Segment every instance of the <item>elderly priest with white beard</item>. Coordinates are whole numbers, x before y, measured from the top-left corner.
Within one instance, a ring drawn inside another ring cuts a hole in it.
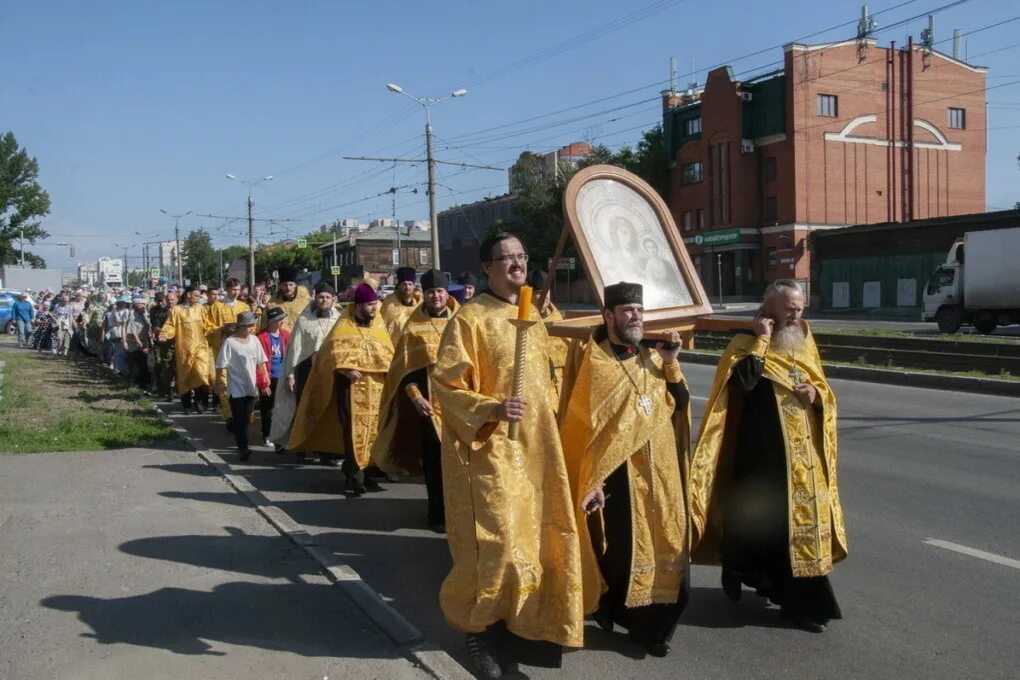
[[[794,624],[810,632],[822,633],[829,621],[842,617],[828,578],[834,563],[847,556],[847,539],[837,482],[836,398],[823,373],[820,357],[809,327],[802,318],[805,297],[793,280],[778,280],[768,285],[751,333],[738,333],[731,341],[719,363],[691,467],[690,497],[694,563],[722,565],[722,587],[729,598],[739,601],[744,584],[775,603]]]

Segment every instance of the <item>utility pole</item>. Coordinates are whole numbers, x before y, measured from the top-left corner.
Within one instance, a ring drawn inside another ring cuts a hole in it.
[[[432,128],[430,120],[430,108],[426,106],[426,125],[425,130],[426,134],[427,186],[429,205],[432,257],[431,267],[438,270],[440,266],[437,212],[435,189],[435,161],[433,155]],[[398,231],[398,249],[399,247],[399,229]]]
[[[190,210],[184,214],[178,215],[172,215],[162,208],[160,211],[174,219],[175,247],[175,254],[177,278],[178,285],[183,286],[183,281],[184,283],[179,230],[179,223],[182,218],[193,213]]]
[[[332,245],[332,267],[338,266],[337,255],[337,233],[335,224],[334,222]],[[335,291],[338,287],[338,275],[334,273],[333,276],[333,285]],[[337,271],[334,268],[333,271]]]
[[[25,266],[25,262],[24,239],[24,230],[22,227],[20,230],[20,264],[23,269]]]
[[[229,173],[226,173],[226,178],[248,186],[248,199],[247,203],[248,211],[248,233],[249,249],[248,284],[253,290],[255,285],[255,250],[254,227],[253,208],[252,191],[254,186],[273,179],[272,175],[266,176],[258,180],[249,180],[241,179]]]
[[[250,290],[254,290],[255,284],[255,260],[254,237],[253,214],[253,203],[251,193],[251,188],[249,185],[248,203],[247,201],[248,211],[248,245],[249,249],[248,258],[248,283]]]

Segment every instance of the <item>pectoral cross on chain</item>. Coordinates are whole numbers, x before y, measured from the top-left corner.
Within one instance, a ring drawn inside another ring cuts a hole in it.
[[[789,375],[794,385],[801,384],[804,377],[799,368],[795,364],[794,367],[790,370]]]
[[[650,416],[652,412],[652,400],[646,395],[643,394],[638,397],[637,402],[637,406],[639,410],[646,416]]]

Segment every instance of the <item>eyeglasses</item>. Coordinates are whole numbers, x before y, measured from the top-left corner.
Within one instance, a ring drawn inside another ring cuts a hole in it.
[[[509,263],[514,262],[523,263],[527,263],[529,259],[529,255],[525,253],[516,253],[514,254],[510,254],[492,257],[490,261],[497,262],[502,262]]]

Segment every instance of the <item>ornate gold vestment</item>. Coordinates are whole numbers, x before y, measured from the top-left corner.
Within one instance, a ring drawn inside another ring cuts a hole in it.
[[[566,338],[550,337],[549,351],[554,383],[558,394],[562,393],[564,367],[566,363],[571,341]],[[550,301],[543,317],[544,322],[551,322],[563,320],[563,316],[560,310]]]
[[[415,302],[411,305],[404,305],[396,292],[392,292],[383,299],[380,313],[384,324],[395,346],[398,342],[400,334],[406,321],[422,302],[422,294],[415,291],[413,298]]]
[[[430,378],[437,359],[441,336],[450,318],[460,305],[450,296],[447,306],[447,317],[430,317],[422,305],[415,309],[405,324],[394,351],[394,356],[384,383],[379,435],[373,448],[372,459],[382,471],[392,474],[412,475],[421,473],[421,447],[420,428],[425,425],[410,399],[400,387],[406,376],[421,369],[426,369]],[[442,432],[441,409],[433,389],[429,389],[428,393],[434,414],[427,425],[434,428],[438,437]]]
[[[160,332],[169,340],[175,341],[176,387],[178,395],[183,395],[196,388],[213,386],[214,373],[212,357],[205,333],[205,328],[207,309],[201,305],[176,305],[172,309]]]
[[[479,632],[497,621],[505,621],[508,629],[520,637],[578,647],[583,644],[583,604],[581,556],[569,483],[554,416],[554,391],[549,374],[548,337],[544,324],[538,322],[528,330],[528,348],[523,393],[528,402],[516,442],[507,438],[508,423],[497,418],[498,407],[510,395],[514,360],[514,327],[507,321],[517,317],[517,307],[484,293],[465,303],[446,326],[431,383],[443,412],[442,459],[447,532],[454,565],[441,588],[440,603],[448,623],[458,631]],[[539,320],[534,307],[530,318]]]
[[[578,346],[581,354],[569,392],[561,402],[560,430],[564,453],[574,489],[574,508],[581,537],[581,550],[591,554],[584,562],[585,611],[594,611],[606,586],[598,569],[586,515],[580,503],[587,494],[602,487],[611,473],[626,464],[630,490],[631,536],[631,573],[624,606],[635,607],[656,603],[677,603],[688,561],[688,524],[683,487],[689,443],[690,423],[689,407],[674,415],[675,401],[666,388],[666,381],[683,382],[679,362],[664,365],[659,354],[642,347],[639,356],[622,364],[617,360],[607,339],[600,343],[590,341]],[[638,402],[643,393],[651,399],[646,410]],[[604,534],[593,537],[605,550]],[[629,370],[634,382],[623,373]]]
[[[771,381],[779,411],[787,462],[788,523],[790,563],[794,577],[820,576],[830,572],[833,564],[847,556],[847,537],[837,484],[837,415],[836,398],[825,378],[817,348],[806,322],[801,321],[807,340],[802,349],[794,355],[768,350],[768,339],[742,333],[733,338],[720,361],[702,422],[701,431],[691,466],[690,501],[695,562],[719,565],[723,498],[727,490],[728,457],[733,453],[740,414],[739,400],[732,400],[728,381],[737,363],[751,354],[764,358],[763,377]],[[792,390],[798,373],[802,382],[808,382],[816,388],[821,408],[805,408]]]
[[[319,350],[299,403],[287,448],[296,451],[313,451],[338,454],[353,454],[359,467],[364,468],[369,464],[372,447],[378,432],[378,420],[382,388],[393,354],[393,346],[378,314],[370,326],[361,328],[352,317],[354,307],[350,305],[336,323]],[[363,377],[349,386],[350,413],[354,451],[347,451],[338,412],[335,379],[336,371],[358,370]]]
[[[251,308],[247,303],[238,300],[232,305],[219,301],[208,306],[205,323],[205,329],[209,344],[213,352],[213,357],[217,356],[223,341],[229,336],[229,332],[224,332],[223,327],[228,324],[234,324],[238,316],[243,312],[251,312]]]

